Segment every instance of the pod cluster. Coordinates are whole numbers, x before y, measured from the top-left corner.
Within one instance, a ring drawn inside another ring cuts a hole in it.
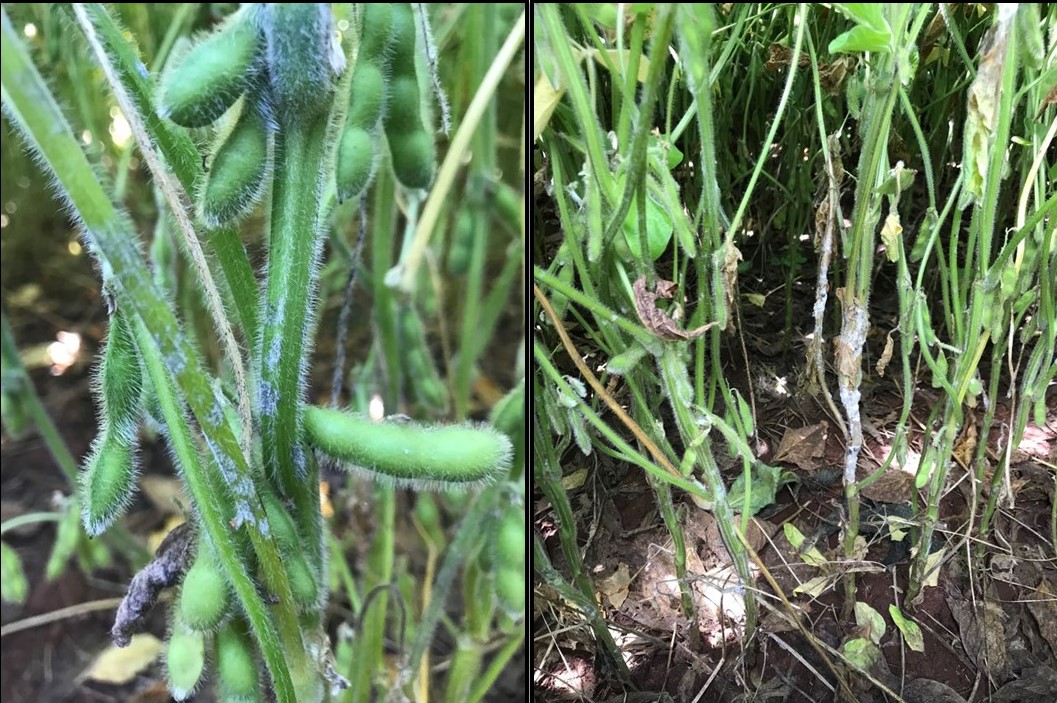
[[[381,131],[385,132],[394,174],[402,185],[410,189],[425,189],[431,184],[435,170],[435,149],[432,131],[425,122],[421,106],[420,84],[415,61],[417,46],[416,16],[409,3],[381,4],[365,3],[361,22],[359,46],[351,79],[348,110],[337,153],[336,176],[338,197],[342,200],[356,197],[370,185],[381,157]]]

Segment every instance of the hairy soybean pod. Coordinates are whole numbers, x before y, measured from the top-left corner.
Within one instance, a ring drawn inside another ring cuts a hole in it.
[[[387,114],[404,113],[413,114],[419,123],[417,129],[405,131],[386,122],[386,131],[394,174],[403,186],[413,189],[425,189],[431,184],[436,167],[435,160],[435,147],[432,135],[426,130],[421,121],[421,110],[418,102],[417,79],[413,77],[394,78],[392,98]],[[406,88],[413,84],[415,88],[412,101],[411,91]]]
[[[389,103],[383,120],[392,160],[393,171],[400,183],[408,188],[427,188],[432,180],[435,169],[435,155],[432,135],[423,122],[418,79],[415,72],[416,34],[415,18],[410,3],[391,4],[392,22],[390,66],[392,72],[389,96]]]
[[[194,694],[205,668],[205,637],[203,633],[189,628],[180,618],[178,613],[174,612],[172,629],[167,646],[166,659],[169,687],[170,692],[175,700],[180,701],[186,700]]]
[[[207,631],[214,629],[223,619],[229,610],[230,598],[229,584],[210,546],[200,537],[195,560],[184,578],[179,601],[179,616],[186,625],[194,630]]]
[[[246,624],[239,618],[228,623],[218,631],[215,639],[216,651],[216,667],[222,699],[227,701],[250,702],[260,700],[259,671],[252,643],[248,635]]]
[[[263,500],[270,527],[285,563],[294,599],[303,609],[311,609],[318,605],[318,591],[315,578],[304,556],[304,550],[293,519],[276,495],[268,492],[263,495]]]
[[[244,103],[242,112],[233,128],[223,139],[213,158],[200,206],[202,220],[212,229],[242,218],[249,214],[264,193],[268,168],[268,152],[269,130],[267,121],[256,105],[247,99]]]
[[[478,485],[505,473],[509,468],[512,451],[509,439],[489,426],[468,424],[426,427],[412,423],[374,422],[364,417],[315,406],[305,406],[304,423],[308,441],[325,454],[351,467],[359,467],[382,479],[388,478],[397,482],[421,488],[454,488]]]
[[[254,80],[261,42],[255,23],[246,10],[234,16],[231,22],[222,29],[193,48],[176,68],[163,79],[161,94],[161,113],[179,125],[190,128],[208,126],[228,110]]]
[[[390,4],[366,4],[364,11],[361,38],[349,94],[349,108],[337,153],[336,174],[338,197],[342,201],[355,197],[370,185],[377,164],[380,141],[377,125],[385,110],[387,91],[387,79],[388,63],[386,50],[390,39],[392,21]]]
[[[119,309],[112,314],[105,348],[96,382],[97,392],[100,397],[104,426],[114,433],[127,444],[135,444],[139,422],[143,412],[143,395],[142,372],[139,356],[126,312]]]
[[[137,472],[134,462],[134,451],[132,447],[112,432],[108,431],[97,438],[81,479],[82,518],[86,533],[90,536],[98,536],[107,530],[126,509],[134,492]]]

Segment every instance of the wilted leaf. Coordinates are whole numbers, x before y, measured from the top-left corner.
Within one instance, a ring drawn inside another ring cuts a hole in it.
[[[781,469],[758,462],[751,468],[751,480],[749,484],[751,488],[750,503],[748,513],[753,515],[774,502],[781,475]],[[742,473],[728,491],[728,500],[731,508],[738,512],[744,512],[746,483],[745,478],[746,474]]]
[[[899,241],[903,231],[898,212],[890,212],[886,217],[884,224],[882,227],[880,235],[885,247],[886,256],[890,262],[896,262],[899,258]]]
[[[1006,680],[1009,670],[1008,644],[1006,640],[1004,622],[1007,617],[999,604],[989,601],[977,601],[977,607],[960,593],[951,591],[946,598],[947,604],[958,623],[960,640],[966,652],[979,669],[995,680]]]
[[[919,626],[912,620],[904,616],[901,611],[894,603],[889,606],[889,612],[896,627],[900,630],[907,645],[912,650],[918,652],[924,652],[924,647],[923,636]]]
[[[940,570],[937,566],[942,562],[948,547],[944,547],[932,553],[927,557],[925,571],[927,575],[923,584],[924,587],[937,587]]]
[[[883,377],[888,364],[890,363],[894,350],[894,341],[891,331],[886,337],[886,341],[885,346],[875,368],[878,376]]]
[[[913,475],[891,466],[879,478],[861,491],[862,495],[875,502],[894,504],[908,502],[911,497],[911,487],[913,483]]]
[[[660,298],[671,299],[677,289],[675,282],[662,279],[657,280],[656,292],[652,292],[647,289],[645,275],[635,281],[633,285],[634,301],[638,316],[643,325],[654,334],[662,339],[671,340],[690,340],[702,335],[716,323],[710,323],[688,331],[681,329],[675,320],[667,313],[659,308],[656,301]]]
[[[614,608],[620,608],[628,596],[630,583],[630,576],[628,564],[620,563],[614,573],[607,577],[595,581],[595,585],[600,593],[607,597]]]
[[[976,76],[968,90],[967,113],[964,129],[963,154],[962,160],[965,171],[964,190],[959,202],[960,207],[979,201],[982,196],[990,161],[1001,98],[999,94],[1004,66],[1013,22],[1000,20],[994,23],[981,40],[979,66]]]
[[[565,91],[565,86],[555,88],[547,77],[541,73],[534,86],[533,107],[534,112],[533,121],[533,138],[534,142],[542,134],[561,99]]]
[[[129,645],[121,648],[111,645],[100,654],[79,678],[87,678],[102,682],[119,685],[126,684],[153,663],[163,649],[163,643],[152,634],[138,634],[133,636]]]
[[[1040,578],[1038,586],[1028,602],[1028,608],[1037,622],[1040,633],[1049,645],[1054,655],[1057,656],[1057,592],[1045,578]]]
[[[743,296],[753,305],[762,308],[766,302],[766,296],[762,294],[756,293],[747,293]]]
[[[838,577],[837,575],[826,575],[813,578],[808,581],[798,586],[794,590],[794,594],[803,593],[813,598],[817,597],[827,590],[830,586]]]

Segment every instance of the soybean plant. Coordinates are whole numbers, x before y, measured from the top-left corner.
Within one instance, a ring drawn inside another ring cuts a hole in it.
[[[352,17],[354,61],[348,60],[329,4],[246,4],[177,56],[157,83],[103,5],[83,3],[71,9],[130,126],[159,193],[175,222],[182,253],[191,267],[224,352],[222,373],[213,374],[177,310],[163,276],[153,276],[127,215],[109,196],[3,10],[3,108],[54,179],[56,189],[81,227],[87,249],[97,261],[111,320],[96,384],[101,429],[80,476],[84,528],[94,536],[115,525],[136,492],[139,430],[146,419],[160,426],[191,501],[187,522],[169,534],[150,563],[134,577],[112,628],[114,643],[125,646],[166,587],[180,589],[171,607],[167,663],[170,691],[184,701],[210,676],[222,700],[259,701],[268,687],[280,702],[322,701],[350,683],[337,668],[325,627],[328,575],[327,545],[319,495],[320,462],[367,475],[380,483],[391,558],[393,486],[485,492],[488,497],[473,504],[445,560],[404,671],[416,671],[459,563],[479,547],[481,528],[494,528],[479,579],[515,649],[524,634],[523,383],[495,408],[492,422],[435,426],[397,418],[371,419],[346,409],[317,407],[306,402],[308,370],[319,315],[321,258],[335,203],[361,196],[375,183],[375,263],[390,243],[396,179],[411,202],[432,185],[438,168],[433,128],[423,107],[437,83],[423,72],[430,35],[426,13],[407,4],[357,5]],[[267,262],[260,271],[262,290],[239,236],[239,225],[260,207],[266,209]],[[371,697],[374,659],[364,658],[350,673],[356,700]],[[409,300],[400,303],[401,336],[419,339],[422,325]],[[449,687],[469,687],[480,658],[450,680]],[[424,499],[420,518],[437,535],[443,530]],[[203,159],[195,142],[209,128],[213,140]],[[391,388],[399,389],[400,364],[387,365]],[[385,270],[370,272],[377,293]]]

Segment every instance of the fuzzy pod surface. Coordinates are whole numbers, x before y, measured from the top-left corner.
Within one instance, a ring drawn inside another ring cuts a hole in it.
[[[229,109],[257,78],[262,41],[251,9],[244,9],[235,15],[223,28],[192,48],[176,68],[164,77],[161,89],[160,113],[177,124],[189,128],[204,127],[214,122]]]
[[[325,454],[348,466],[361,468],[384,480],[388,478],[400,483],[422,488],[442,487],[453,488],[475,486],[492,480],[509,469],[512,451],[509,439],[489,426],[468,424],[428,427],[410,423],[385,422],[377,423],[361,416],[315,406],[306,406],[304,414],[305,432],[310,443]]]

